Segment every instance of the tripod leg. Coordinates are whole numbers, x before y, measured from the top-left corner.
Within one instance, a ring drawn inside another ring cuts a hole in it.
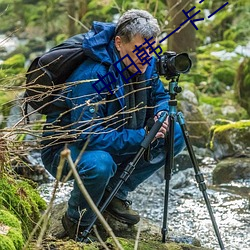
[[[162,234],[162,242],[165,243],[166,241],[166,237],[168,230],[167,226],[168,214],[168,208],[169,192],[169,188],[170,180],[172,175],[172,171],[174,163],[174,126],[175,118],[174,116],[170,114],[168,120],[169,118],[169,131],[166,140],[166,144],[167,152],[165,166],[165,188],[164,207],[163,221]]]
[[[199,188],[202,193],[208,210],[213,226],[216,235],[220,246],[221,250],[224,250],[225,248],[223,244],[219,230],[213,213],[212,209],[206,190],[206,184],[205,184],[203,175],[200,170],[198,164],[197,160],[194,153],[190,140],[188,131],[187,130],[183,114],[180,112],[178,112],[177,115],[178,120],[184,137],[189,155],[194,168],[196,180],[199,186]]]
[[[133,160],[133,161],[128,164],[124,170],[120,177],[120,180],[109,196],[100,209],[101,214],[107,207],[118,191],[124,182],[127,180],[134,170],[136,165],[144,153],[145,151],[153,140],[155,136],[161,127],[167,116],[167,112],[163,112],[159,118],[155,123],[149,133],[141,143],[141,147],[136,155]],[[95,216],[90,224],[87,228],[82,234],[83,241],[85,240],[91,231],[97,219],[97,216]]]

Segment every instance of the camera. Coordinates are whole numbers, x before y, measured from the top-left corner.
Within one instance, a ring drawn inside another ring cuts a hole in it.
[[[192,65],[192,61],[187,53],[184,53],[176,54],[176,52],[171,51],[167,52],[166,52],[157,60],[156,65],[157,71],[159,75],[165,76],[167,80],[169,80],[180,75],[182,73],[187,73],[190,69]]]

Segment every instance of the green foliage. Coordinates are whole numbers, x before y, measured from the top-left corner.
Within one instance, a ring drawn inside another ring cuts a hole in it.
[[[224,85],[232,86],[234,82],[235,75],[236,75],[234,70],[231,69],[227,67],[220,67],[222,68],[218,68],[214,71],[213,76],[214,79],[219,81],[220,82],[226,84]]]
[[[24,55],[20,54],[16,54],[5,60],[1,66],[0,80],[0,84],[3,85],[7,83],[9,85],[19,85],[23,83],[22,75],[18,76],[20,73],[24,73],[25,71],[24,65],[25,63],[25,59]],[[11,77],[11,81],[8,81],[8,78]],[[12,77],[15,76],[15,78]]]
[[[201,95],[199,98],[200,103],[204,103],[209,104],[215,107],[222,107],[223,103],[224,105],[224,101],[223,97],[220,96],[216,97],[211,97],[207,95]]]
[[[24,55],[20,54],[16,54],[4,61],[3,65],[2,63],[2,68],[3,70],[11,68],[23,68],[25,63],[25,59]]]
[[[247,24],[250,22],[250,14],[249,16],[250,8],[250,2],[245,0],[240,0],[231,2],[224,8],[215,14],[214,20],[209,19],[199,24],[199,31],[197,34],[197,36],[199,43],[204,43],[208,37],[211,39],[211,42],[216,42],[224,40],[230,40],[242,45],[246,44],[249,40],[250,34],[250,30]],[[199,6],[199,8],[208,9],[210,13],[216,10],[226,2],[222,0],[216,1],[209,0],[202,3],[202,6]]]

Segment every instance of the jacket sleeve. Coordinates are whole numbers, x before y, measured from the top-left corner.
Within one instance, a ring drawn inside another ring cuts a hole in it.
[[[73,85],[68,89],[66,101],[71,110],[70,113],[71,125],[71,129],[76,136],[79,147],[83,147],[85,143],[89,143],[87,145],[88,150],[102,150],[115,155],[120,155],[136,153],[140,147],[140,144],[144,138],[146,133],[144,129],[139,129],[135,130],[129,129],[124,129],[120,130],[108,128],[103,124],[110,118],[105,116],[106,111],[105,106],[105,102],[102,96],[96,92],[92,85],[96,80]],[[77,78],[85,79],[89,79],[89,73],[82,73],[87,71],[85,70],[81,71],[81,66],[67,81],[77,81]],[[94,66],[93,68],[93,72],[97,72],[101,75],[106,75],[102,67]],[[93,78],[96,78],[93,73]]]
[[[155,66],[153,65],[153,66],[148,68],[150,76],[151,74],[150,78],[152,79],[150,83],[152,87],[152,90],[150,98],[152,98],[151,102],[152,102],[155,107],[154,111],[154,115],[161,111],[169,111],[169,107],[168,102],[170,98],[169,94],[164,88],[164,86],[162,82],[159,78],[159,75],[157,74]],[[153,60],[154,62],[156,61],[154,60]]]

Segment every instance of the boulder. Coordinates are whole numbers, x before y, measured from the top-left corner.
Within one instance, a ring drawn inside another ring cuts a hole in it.
[[[215,160],[220,160],[227,157],[240,157],[238,156],[250,157],[250,120],[243,120],[236,122],[229,122],[228,124],[220,125],[216,125],[212,127],[210,135],[211,137],[209,147],[213,151]]]
[[[204,117],[198,107],[194,104],[188,101],[187,101],[182,100],[180,105],[180,109],[183,114],[185,118],[185,122],[187,127],[188,133],[189,131],[190,140],[193,146],[205,148],[209,140],[209,129],[210,125],[206,119]]]
[[[219,162],[216,166],[213,172],[213,183],[216,184],[227,183],[233,180],[244,179],[250,179],[250,158],[243,157],[241,158],[233,158],[229,157]]]
[[[135,241],[138,230],[140,230],[139,245],[139,249],[151,249],[172,250],[176,249],[185,250],[208,250],[210,249],[201,246],[199,240],[193,237],[182,236],[178,235],[174,235],[172,231],[167,238],[167,243],[161,243],[161,232],[160,228],[149,221],[145,219],[141,219],[140,223],[134,226],[129,226],[115,220],[110,216],[104,213],[105,218],[120,242],[124,249],[130,250],[134,249]],[[47,246],[50,244],[54,246],[60,246],[60,249],[77,249],[81,247],[85,249],[103,249],[103,247],[97,242],[86,245],[85,243],[77,243],[71,240],[70,241],[66,238],[58,239],[58,236],[62,236],[64,231],[61,222],[61,218],[67,208],[67,204],[65,202],[53,206],[51,217],[51,222],[49,225],[47,232],[47,238],[44,239],[43,244]],[[107,238],[105,243],[111,248],[109,249],[114,249],[114,243],[111,238]],[[103,226],[97,225],[98,232],[105,237],[105,235],[100,231],[104,231]]]

